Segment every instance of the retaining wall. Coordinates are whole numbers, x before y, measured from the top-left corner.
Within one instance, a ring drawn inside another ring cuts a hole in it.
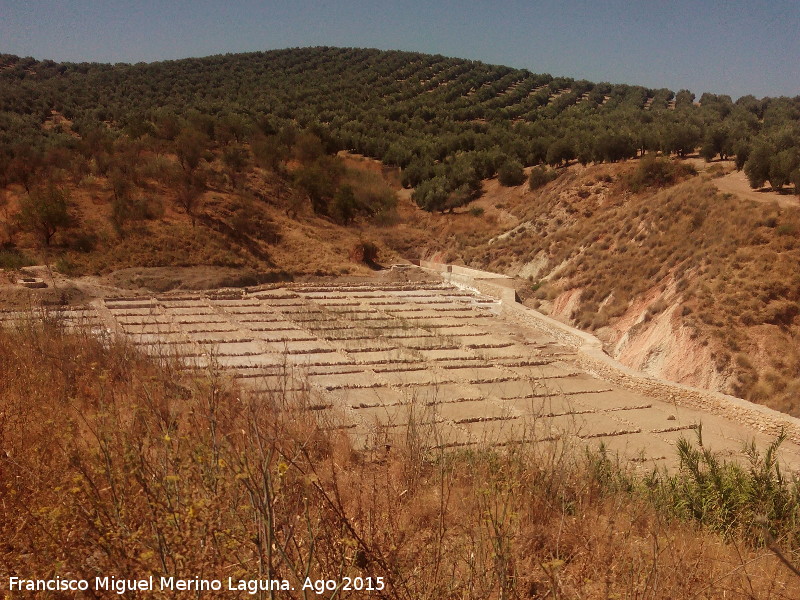
[[[623,365],[605,353],[599,339],[588,333],[565,324],[519,303],[513,286],[514,280],[508,276],[459,266],[420,260],[421,267],[438,273],[447,281],[455,285],[471,289],[499,300],[501,304],[501,314],[512,320],[545,332],[561,344],[575,350],[579,365],[588,372],[612,383],[683,406],[699,409],[716,414],[746,425],[758,431],[776,436],[783,431],[792,442],[800,444],[800,419],[742,399],[718,392],[696,388],[652,377]]]

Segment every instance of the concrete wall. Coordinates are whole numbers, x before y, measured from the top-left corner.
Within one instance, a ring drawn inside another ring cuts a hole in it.
[[[455,265],[451,265],[421,260],[420,266],[438,273],[447,281],[459,286],[471,289],[504,302],[515,303],[517,298],[512,279],[505,275],[492,273]]]
[[[501,314],[512,320],[544,332],[560,343],[575,350],[579,365],[588,372],[612,383],[680,405],[703,410],[729,418],[761,432],[776,436],[783,430],[792,442],[800,444],[800,420],[780,412],[722,393],[695,388],[649,376],[623,365],[606,354],[599,339],[588,333],[567,325],[519,303],[513,288],[513,280],[507,276],[454,265],[421,261],[419,266],[441,274],[444,280],[458,286],[474,290],[501,301]]]

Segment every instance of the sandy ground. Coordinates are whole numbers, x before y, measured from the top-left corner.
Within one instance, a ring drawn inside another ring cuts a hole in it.
[[[750,200],[765,203],[776,203],[783,208],[800,208],[800,198],[793,194],[781,194],[774,192],[769,189],[759,190],[755,190],[751,188],[744,172],[734,171],[719,178],[713,180],[718,189],[724,193],[731,193]]]
[[[778,193],[767,187],[758,190],[751,188],[744,172],[735,170],[733,161],[716,161],[708,163],[699,158],[690,158],[685,161],[693,164],[701,172],[706,172],[713,168],[724,168],[725,174],[720,177],[715,177],[711,180],[720,192],[734,194],[742,198],[762,203],[775,203],[782,208],[800,208],[800,197],[791,193]]]
[[[746,441],[768,444],[771,438],[733,419],[679,403],[667,394],[629,387],[612,378],[588,373],[572,348],[544,331],[507,318],[496,299],[425,277],[414,277],[415,268],[399,267],[370,280],[349,279],[207,291],[113,295],[110,288],[94,283],[98,297],[88,305],[54,309],[68,327],[88,327],[99,334],[119,334],[145,351],[156,355],[181,356],[188,366],[216,366],[253,393],[282,401],[295,394],[315,408],[331,426],[349,430],[357,444],[390,443],[412,419],[432,447],[463,447],[567,439],[594,447],[604,446],[641,468],[676,467],[675,444],[680,437],[694,438],[697,426],[702,422],[704,442],[724,456],[740,458]],[[800,470],[800,448],[786,443],[782,459],[792,468]],[[0,319],[11,323],[19,313],[2,311]]]

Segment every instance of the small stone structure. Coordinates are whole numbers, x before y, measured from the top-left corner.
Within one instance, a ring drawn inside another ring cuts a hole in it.
[[[26,276],[18,279],[18,284],[22,286],[27,288],[34,289],[46,288],[47,285],[42,279],[34,277]]]
[[[694,438],[697,425],[702,422],[704,444],[726,456],[742,456],[744,444],[752,440],[764,446],[781,423],[791,431],[793,443],[798,440],[797,420],[738,401],[730,413],[697,400],[698,391],[638,376],[604,355],[594,338],[518,305],[510,279],[460,267],[433,266],[445,281],[429,283],[289,284],[246,289],[107,298],[81,309],[63,309],[59,313],[69,327],[88,327],[99,335],[120,335],[150,354],[179,357],[188,367],[217,367],[266,401],[298,402],[318,413],[323,423],[348,430],[357,445],[370,446],[406,433],[409,422],[427,445],[450,448],[569,440],[611,450],[645,468],[676,465],[676,441],[682,437]],[[788,442],[783,448],[782,460],[793,469],[800,469],[800,446]],[[0,312],[0,320],[13,320],[20,315]],[[763,428],[745,416],[755,414]]]

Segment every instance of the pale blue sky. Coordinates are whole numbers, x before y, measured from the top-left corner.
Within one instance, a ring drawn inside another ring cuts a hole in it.
[[[733,95],[800,95],[800,0],[746,1],[663,0],[659,1],[536,1],[460,2],[445,0],[433,3],[412,0],[388,2],[349,0],[311,2],[306,0],[267,1],[251,0],[0,0],[0,52],[65,61],[136,62],[235,52],[319,45],[369,47],[437,53],[595,81],[641,84],[650,87],[688,88],[699,94],[706,91]]]

